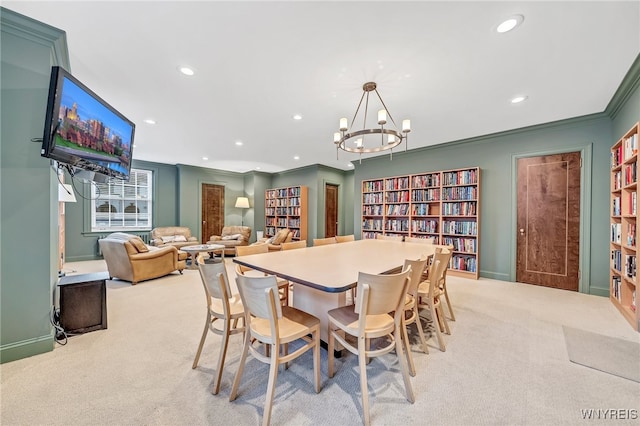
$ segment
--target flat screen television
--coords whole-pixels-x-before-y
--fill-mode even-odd
[[[41,155],[72,167],[123,180],[128,180],[131,166],[135,124],[110,105],[61,67],[52,66]]]

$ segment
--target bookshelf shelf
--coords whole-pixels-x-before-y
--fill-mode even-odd
[[[638,186],[637,182],[638,166],[638,147],[640,135],[640,122],[634,125],[622,138],[615,143],[611,149],[611,168],[610,249],[611,257],[610,280],[610,300],[636,331],[640,331],[640,313],[637,308],[636,298],[637,280],[636,267],[638,255],[636,247],[637,235],[636,225],[637,219],[637,202]]]
[[[308,190],[306,186],[294,186],[288,187],[271,189],[265,190],[265,237],[273,237],[279,229],[288,228],[293,232],[293,240],[307,240],[307,198]]]
[[[377,234],[427,238],[434,237],[436,244],[454,245],[454,251],[449,273],[477,279],[479,275],[479,229],[480,169],[476,167],[470,168],[428,172],[410,175],[379,178],[362,181],[362,238],[376,238]]]

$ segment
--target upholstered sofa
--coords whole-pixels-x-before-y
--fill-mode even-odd
[[[269,251],[281,251],[281,244],[284,243],[291,242],[293,237],[293,233],[289,228],[283,228],[278,230],[274,236],[269,238],[263,238],[255,243],[253,244],[268,244]]]
[[[172,226],[168,227],[159,227],[152,230],[150,244],[157,247],[169,246],[173,246],[179,249],[179,248],[190,245],[196,245],[200,243],[197,238],[192,236],[190,228],[181,226]]]
[[[129,281],[133,284],[143,281],[164,276],[177,270],[181,273],[186,267],[187,253],[179,251],[176,247],[168,245],[163,247],[152,247],[145,245],[139,236],[123,233],[113,233],[104,238],[99,240],[99,246],[106,263],[110,279],[116,278]]]
[[[224,226],[221,232],[221,235],[215,235],[211,236],[207,244],[220,244],[225,246],[225,255],[235,255],[235,247],[248,245],[251,236],[252,228],[247,226]],[[217,251],[214,253],[218,254]]]

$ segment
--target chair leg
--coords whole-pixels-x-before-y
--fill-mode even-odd
[[[319,326],[318,326],[312,336],[315,345],[314,348],[314,363],[315,387],[316,393],[319,393],[321,389],[320,363],[321,356],[320,353],[320,330]]]
[[[447,289],[446,285],[446,281],[444,281],[443,286],[443,290],[447,306],[450,316],[451,321],[456,321],[455,316],[453,310],[452,305],[449,298]]]
[[[444,314],[444,309],[443,309],[441,301],[438,304],[437,310],[439,317],[440,321],[441,321],[444,333],[448,334],[449,336],[451,333],[448,324],[448,322]]]
[[[410,379],[407,363],[402,354],[402,342],[396,337],[395,341],[396,349],[396,353],[399,359],[401,365],[403,377],[405,385],[406,393],[407,400],[412,403],[416,402],[412,386]],[[400,334],[401,330],[398,329],[397,322],[396,325],[394,335],[397,336]]]
[[[409,368],[410,375],[415,377],[416,373],[415,366],[410,348],[410,342],[408,336],[407,330],[407,326],[403,317],[402,324],[402,332],[399,336],[404,343],[406,350],[406,356]],[[397,355],[400,356],[400,354]]]
[[[247,356],[251,339],[250,332],[247,330],[245,330],[245,337],[241,356],[238,367],[228,401],[232,401],[236,399],[238,387],[240,382],[243,371],[244,366]]]
[[[366,346],[368,346],[369,339],[365,339],[364,337],[358,337],[358,358],[360,373],[360,379],[362,398],[364,422],[365,426],[370,426],[369,398],[368,397],[367,376],[366,371],[367,360],[366,351]]]
[[[274,344],[271,351],[271,360],[269,372],[269,376],[267,388],[267,391],[262,422],[263,426],[268,426],[270,423],[271,412],[273,403],[275,387],[277,379],[279,363],[279,349],[277,344]]]
[[[192,369],[196,368],[199,361],[199,358],[201,354],[205,340],[209,331],[209,326],[211,321],[211,317],[209,311],[207,311],[207,315],[205,323],[204,328],[198,348],[192,365]]]
[[[414,312],[416,320],[415,321],[416,327],[417,327],[421,342],[422,346],[423,352],[427,354],[429,353],[428,348],[421,321],[419,314],[419,305],[416,303],[414,307]]]
[[[430,312],[433,320],[434,326],[434,327],[441,352],[446,352],[446,348],[442,333],[440,329],[438,317],[435,306],[434,306],[433,302],[429,304]]]
[[[328,377],[333,379],[334,373],[334,352],[335,340],[331,326],[331,324],[329,321],[328,330],[328,340],[327,345],[328,359],[327,364],[328,362]]]
[[[230,319],[226,318],[225,320],[219,357],[217,365],[217,370],[214,376],[214,379],[212,387],[212,394],[216,395],[219,391],[221,379],[222,374],[228,345],[230,328]]]

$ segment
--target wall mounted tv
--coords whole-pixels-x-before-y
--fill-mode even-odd
[[[61,67],[52,67],[41,156],[49,158],[70,166],[69,170],[73,173],[76,168],[127,181],[130,173],[135,125],[110,105]]]

